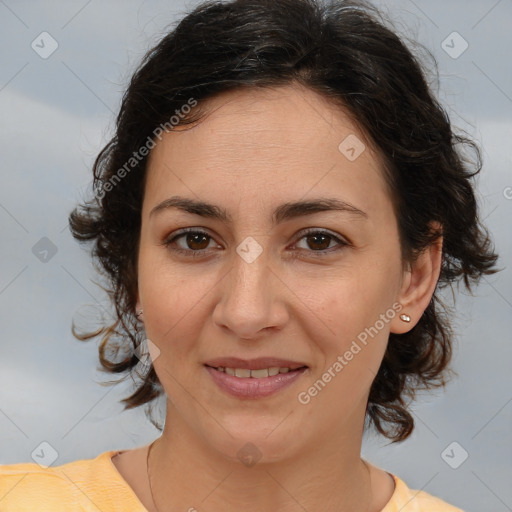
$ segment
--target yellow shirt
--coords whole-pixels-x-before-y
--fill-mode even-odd
[[[43,468],[35,463],[24,463],[5,465],[0,465],[0,512],[148,512],[118,471],[111,459],[119,450],[102,452],[94,459],[79,460],[53,467]],[[395,481],[395,490],[390,500],[381,512],[463,512],[462,510],[424,492],[409,489],[401,479],[392,474]],[[197,504],[197,511],[202,508]]]

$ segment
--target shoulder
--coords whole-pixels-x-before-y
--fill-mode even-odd
[[[391,475],[395,481],[395,490],[391,499],[386,506],[381,512],[464,512],[464,511],[439,498],[420,490],[410,489],[402,479],[395,475]]]
[[[32,510],[38,510],[42,503],[49,508],[54,506],[56,511],[59,506],[70,505],[76,503],[78,489],[65,477],[71,464],[67,464],[54,468],[50,467],[44,468],[35,463],[18,463],[20,464],[4,465],[0,466],[0,509],[8,511],[13,510],[25,511]]]
[[[119,510],[117,506],[123,499],[123,493],[127,493],[126,498],[129,502],[131,497],[125,483],[120,476],[113,468],[110,457],[118,451],[101,452],[96,458],[79,460],[53,467],[43,467],[36,463],[22,463],[7,465],[0,465],[0,510],[7,512],[26,512],[30,511],[47,512],[59,510],[89,510],[98,507],[105,512],[115,511]],[[117,503],[113,502],[115,496]]]

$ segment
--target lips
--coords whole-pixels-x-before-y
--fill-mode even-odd
[[[262,399],[278,393],[290,386],[302,376],[307,371],[306,367],[283,374],[261,378],[241,378],[227,374],[205,365],[205,367],[213,381],[223,392],[240,399]]]
[[[224,392],[240,399],[261,399],[277,393],[290,386],[308,371],[308,366],[300,362],[278,358],[268,357],[246,360],[231,357],[214,359],[207,361],[204,366],[215,384]]]

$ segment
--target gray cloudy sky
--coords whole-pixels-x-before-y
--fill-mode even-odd
[[[109,388],[98,385],[96,342],[79,343],[70,334],[70,322],[82,305],[106,301],[100,289],[93,284],[94,274],[88,257],[67,231],[67,214],[87,190],[93,158],[108,139],[127,78],[143,54],[163,34],[164,28],[196,2],[170,1],[0,1],[0,153],[1,157],[0,216],[0,316],[3,322],[0,343],[0,463],[31,461],[31,452],[45,440],[59,453],[56,464],[92,457],[105,450],[140,446],[159,434],[145,419],[142,411],[124,412],[117,401],[126,394],[126,386]],[[483,215],[493,234],[504,271],[482,283],[473,297],[459,295],[457,311],[458,339],[453,368],[460,374],[444,392],[424,398],[414,407],[418,427],[411,439],[398,446],[384,447],[385,443],[369,435],[363,453],[374,463],[401,476],[411,486],[438,495],[468,511],[504,512],[512,509],[512,438],[511,334],[512,320],[512,240],[510,224],[512,217],[512,67],[510,63],[512,0],[442,0],[426,1],[396,0],[384,3],[392,18],[413,38],[422,41],[435,55],[439,65],[441,98],[456,125],[467,130],[484,148],[484,168],[478,184]],[[449,467],[440,454],[454,441],[456,458],[468,453],[468,459],[456,469]],[[45,55],[58,43],[55,53]]]

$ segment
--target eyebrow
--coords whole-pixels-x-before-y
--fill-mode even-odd
[[[354,206],[349,203],[336,198],[320,198],[318,199],[284,203],[275,209],[272,216],[272,220],[275,225],[286,220],[326,211],[337,211],[349,213],[364,218],[368,217],[367,213]],[[150,217],[158,213],[171,208],[176,208],[185,212],[221,221],[225,223],[232,223],[232,216],[223,208],[217,205],[178,196],[174,196],[163,201],[150,210]]]

